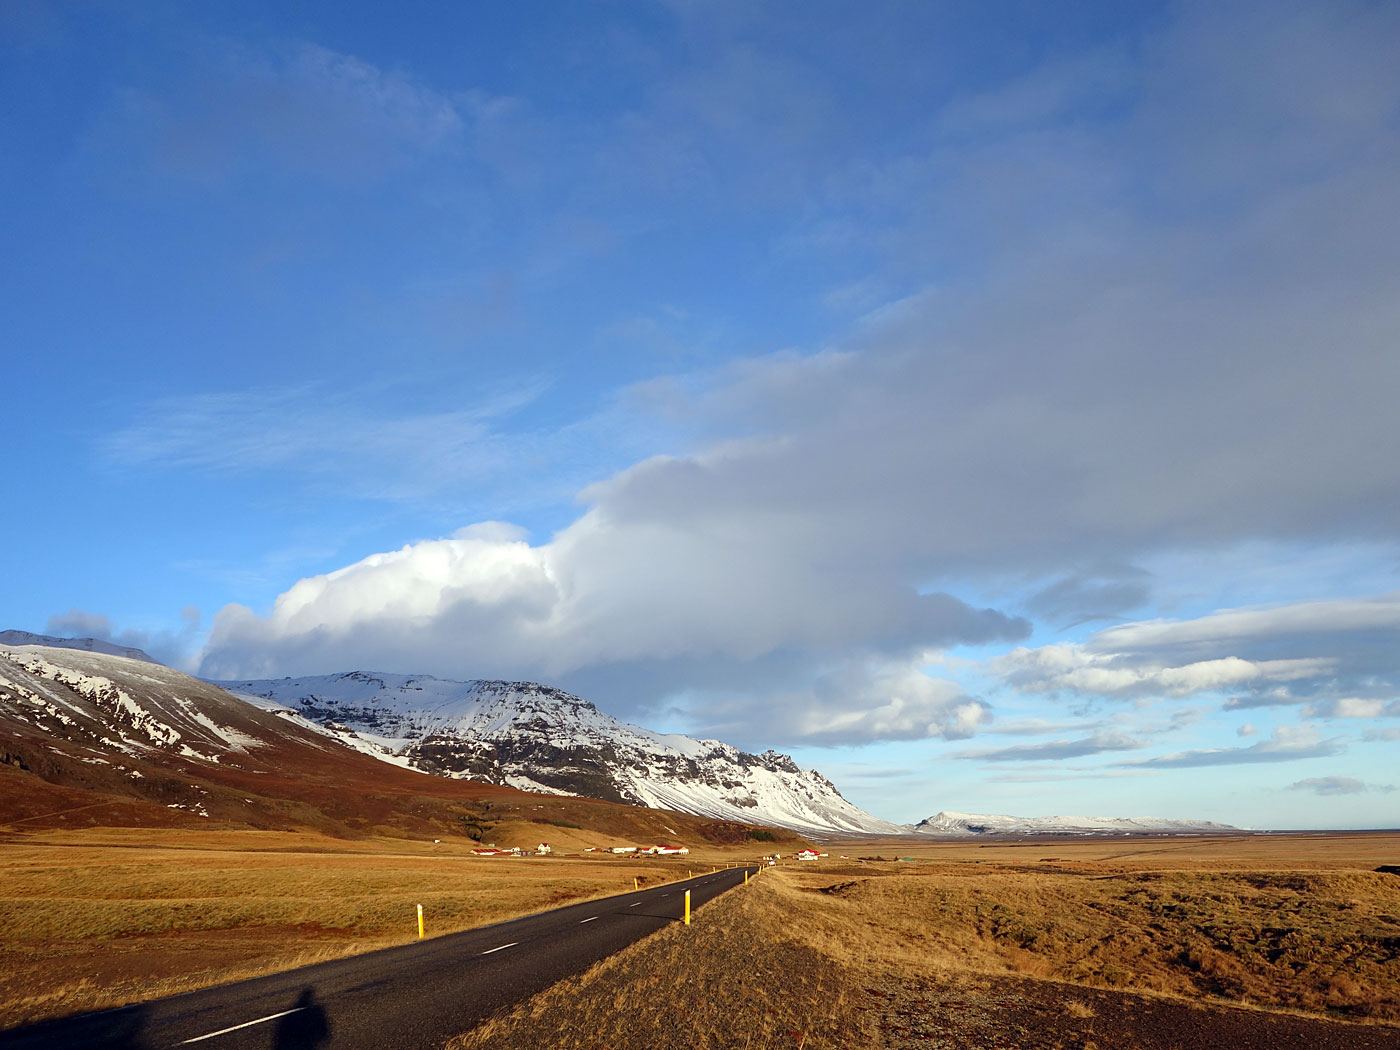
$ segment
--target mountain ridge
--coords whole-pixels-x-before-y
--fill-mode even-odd
[[[742,844],[761,829],[753,822],[730,822],[579,797],[548,798],[492,783],[440,777],[384,762],[347,746],[323,728],[298,723],[162,664],[63,647],[0,646],[0,828],[7,831],[67,827],[207,828],[297,832],[310,830],[344,839],[383,835],[431,840],[459,836],[526,848],[539,842],[543,824],[564,849],[612,841]],[[780,827],[767,832],[787,850],[807,840]]]
[[[43,635],[15,629],[0,630],[0,646],[37,646],[53,648],[61,648],[119,656],[154,664],[161,663],[139,648],[120,645],[106,640],[90,637],[77,638]]]
[[[854,807],[820,772],[799,769],[791,757],[770,750],[756,756],[719,741],[656,732],[612,718],[581,697],[539,683],[496,680],[457,681],[430,676],[351,671],[338,675],[214,682],[244,699],[316,724],[349,745],[398,764],[454,778],[479,779],[534,791],[579,795],[730,820],[774,825],[811,834],[905,834],[906,829]]]

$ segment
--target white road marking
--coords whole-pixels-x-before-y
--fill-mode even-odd
[[[638,901],[628,906],[631,907],[635,907],[639,906],[639,905],[644,902]]]
[[[201,1041],[288,1015],[306,1009],[306,1007],[297,1007],[290,1010],[280,1012],[200,1036],[182,1041],[179,1045],[184,1045]]]
[[[587,923],[585,922],[593,921],[599,917],[597,916],[593,916],[580,921],[580,924]]]
[[[520,942],[511,942],[483,952],[482,955],[490,954],[514,946]]]

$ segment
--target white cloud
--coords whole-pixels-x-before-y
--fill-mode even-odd
[[[1400,632],[1400,593],[1364,598],[1309,601],[1271,607],[1226,610],[1188,621],[1147,621],[1108,628],[1096,635],[1090,648],[1106,652],[1170,651],[1176,653],[1239,647],[1255,641],[1294,637],[1309,638],[1362,631]]]
[[[88,637],[110,641],[114,632],[113,624],[107,615],[92,613],[78,608],[74,608],[65,613],[53,615],[48,619],[44,633],[53,636],[62,637],[83,638]]]
[[[193,45],[189,57],[193,65],[179,93],[130,88],[123,92],[90,143],[100,150],[147,158],[169,175],[213,184],[230,178],[292,173],[335,183],[372,183],[415,161],[463,143],[473,111],[405,74],[384,70],[360,58],[312,44],[295,44],[270,52],[254,52],[219,41]]]
[[[1306,778],[1289,785],[1289,790],[1299,790],[1310,791],[1318,795],[1327,796],[1364,793],[1369,791],[1390,792],[1395,790],[1395,786],[1370,784],[1354,778],[1343,776],[1326,776],[1328,777]]]
[[[1381,699],[1344,696],[1342,697],[1330,697],[1313,702],[1304,707],[1302,712],[1305,717],[1334,718],[1359,718],[1400,717],[1400,701],[1386,701]]]
[[[893,660],[862,663],[856,661],[819,676],[810,688],[778,691],[766,696],[744,695],[707,698],[700,707],[707,721],[696,730],[723,737],[737,733],[747,738],[794,738],[809,744],[855,744],[881,740],[964,739],[982,729],[991,716],[987,704],[968,696],[957,683],[930,677],[917,668],[917,659],[906,665]]]
[[[52,637],[93,638],[145,651],[149,655],[170,666],[192,670],[198,661],[199,637],[202,625],[202,614],[199,608],[191,605],[183,608],[179,615],[180,626],[175,629],[118,628],[109,616],[76,608],[49,617],[44,632]]]
[[[374,498],[404,500],[496,479],[509,468],[519,470],[532,453],[527,440],[505,441],[496,428],[499,422],[537,397],[540,388],[521,385],[468,408],[447,412],[393,413],[367,395],[332,394],[316,387],[249,391],[165,399],[143,406],[140,419],[105,437],[100,444],[104,459],[113,466],[137,469],[179,469],[224,476],[282,472],[324,484],[351,487],[356,494]]]
[[[1105,100],[1120,101],[1137,83],[1139,75],[1121,48],[1108,48],[1067,59],[1052,61],[1011,82],[982,93],[960,97],[944,107],[939,116],[942,126],[953,133],[970,134],[1003,131],[1010,127],[1039,125],[1072,112],[1077,106],[1104,107]]]
[[[1101,722],[1074,722],[1054,721],[1041,718],[1023,718],[1010,721],[1000,721],[986,728],[986,732],[1002,735],[1023,735],[1032,736],[1056,734],[1070,732],[1083,732],[1103,727]]]
[[[1210,748],[1178,752],[1122,765],[1153,768],[1190,768],[1290,761],[1335,755],[1345,751],[1344,737],[1323,738],[1314,727],[1307,725],[1278,727],[1271,738],[1247,747]]]
[[[1330,669],[1328,660],[1290,659],[1253,662],[1235,657],[1224,657],[1177,666],[1139,663],[1136,654],[1093,652],[1093,641],[1087,645],[1055,645],[1032,649],[1021,647],[989,662],[990,669],[1021,691],[1031,693],[1066,691],[1080,694],[1125,697],[1155,695],[1181,697],[1228,688],[1250,682],[1311,678]]]
[[[955,753],[954,758],[998,762],[1054,761],[1091,756],[1106,752],[1138,749],[1145,746],[1144,742],[1128,734],[1116,731],[1102,731],[1080,739],[1061,739],[1038,744],[1018,745],[1003,748],[972,750]]]
[[[1204,15],[1187,12],[1148,43],[1140,81],[1124,98],[1114,55],[1059,66],[961,106],[965,125],[1038,129],[966,144],[931,138],[830,171],[815,209],[825,228],[864,229],[869,253],[911,268],[910,293],[878,310],[834,349],[774,355],[649,385],[636,401],[701,435],[687,452],[648,458],[584,490],[582,516],[547,542],[468,534],[417,543],[292,587],[265,617],[235,606],[219,614],[204,664],[214,674],[286,673],[364,665],[443,673],[540,676],[634,705],[687,695],[719,710],[736,694],[755,711],[774,697],[809,697],[817,680],[856,669],[879,690],[849,687],[832,709],[785,721],[790,734],[899,734],[967,729],[974,712],[941,686],[899,685],[929,647],[1025,637],[1026,624],[933,591],[948,579],[1003,577],[1044,581],[1034,607],[1045,617],[1118,615],[1145,600],[1148,583],[1129,568],[1143,553],[1213,548],[1249,539],[1308,545],[1400,534],[1400,458],[1391,455],[1400,361],[1392,346],[1400,268],[1400,154],[1390,127],[1400,88],[1386,44],[1395,16],[1356,6],[1346,19],[1253,9],[1226,19],[1251,41],[1246,82]],[[1112,627],[1084,645],[1019,651],[994,667],[1019,689],[1129,698],[1287,689],[1302,701],[1366,694],[1351,681],[1396,675],[1395,646],[1366,646],[1363,633],[1393,639],[1400,599],[1393,596]],[[638,139],[675,147],[662,166],[686,168],[698,125],[730,143],[756,137],[750,99],[767,91],[782,147],[822,143],[830,114],[801,84],[807,69],[767,68],[756,51],[741,51],[683,81],[639,119]],[[409,479],[425,475],[414,442],[436,448],[430,427],[394,438],[382,463],[403,459]],[[1122,117],[1083,122],[1072,115],[1087,97],[1107,91]],[[804,172],[786,168],[753,195],[811,185]],[[313,65],[337,93],[348,72]],[[434,114],[410,99],[386,111]],[[666,113],[686,126],[667,135]]]
[[[1297,705],[1306,718],[1375,718],[1400,716],[1400,647],[1400,595],[1388,594],[1374,597],[1302,602],[1268,607],[1225,610],[1190,620],[1129,623],[1101,630],[1082,643],[1016,649],[983,665],[999,680],[1029,695],[1059,694],[1095,698],[1183,697],[1201,694],[1226,694],[1225,710]]]
[[[234,678],[366,668],[478,677],[534,678],[574,688],[613,709],[630,710],[688,690],[698,723],[720,724],[749,740],[760,725],[776,739],[825,742],[969,735],[985,718],[985,705],[918,671],[931,647],[1018,637],[1027,626],[992,610],[976,610],[945,594],[919,594],[887,576],[856,578],[826,570],[794,549],[719,519],[711,529],[666,527],[666,523],[617,515],[603,502],[546,544],[532,546],[518,530],[497,522],[470,527],[447,539],[420,542],[293,585],[264,617],[242,606],[228,606],[217,615],[201,669],[209,677]]]

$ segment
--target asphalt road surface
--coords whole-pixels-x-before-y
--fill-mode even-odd
[[[580,904],[485,927],[132,1006],[0,1032],[0,1050],[65,1050],[75,1048],[254,1050],[429,1050],[468,1030],[494,1012],[522,1000],[681,918],[685,890],[692,890],[692,910],[739,883],[750,868],[729,869],[654,888]]]

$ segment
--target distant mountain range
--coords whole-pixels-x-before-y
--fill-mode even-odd
[[[463,785],[447,795],[478,798],[484,790],[542,793],[645,807],[731,824],[780,828],[806,835],[925,835],[949,838],[1032,835],[1105,835],[1226,832],[1239,830],[1209,821],[1064,816],[1036,818],[942,812],[912,826],[887,822],[852,805],[825,777],[772,750],[753,755],[719,741],[656,733],[612,718],[581,697],[531,682],[467,681],[363,672],[269,680],[205,683],[155,662],[143,652],[94,639],[71,639],[0,631],[0,766],[36,773],[48,783],[107,792],[177,810],[266,826],[287,824],[286,798],[308,791],[329,803],[317,811],[331,823],[369,820],[353,814],[354,805],[326,785],[374,785],[411,794],[424,772]],[[264,787],[281,784],[270,803]],[[411,823],[393,804],[385,811]]]
[[[906,828],[914,833],[953,838],[988,836],[1070,835],[1189,834],[1193,833],[1236,832],[1242,830],[1233,826],[1207,821],[1145,817],[1123,818],[1075,816],[1021,817],[1002,815],[980,815],[943,811]]]
[[[501,784],[532,791],[579,795],[723,819],[783,827],[810,834],[903,834],[908,830],[854,807],[820,772],[799,769],[790,757],[770,751],[755,756],[716,740],[699,740],[677,734],[660,734],[616,720],[585,700],[561,690],[529,682],[443,680],[427,676],[350,672],[336,675],[216,683],[238,696],[316,727],[369,754],[422,771]]]

